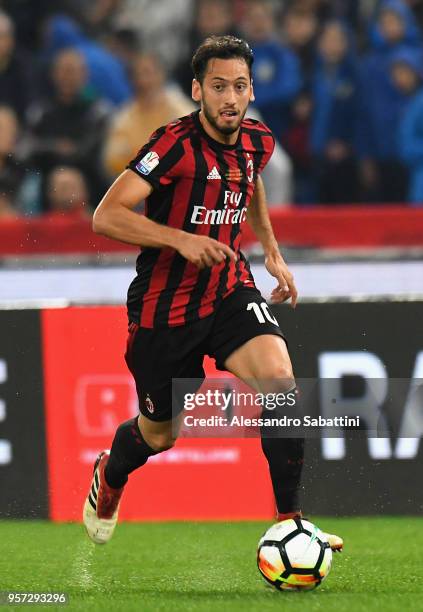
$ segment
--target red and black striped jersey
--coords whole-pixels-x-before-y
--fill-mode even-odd
[[[128,166],[132,170],[154,187],[146,201],[145,212],[147,217],[159,223],[197,235],[207,235],[228,245],[237,253],[237,262],[226,260],[218,265],[200,270],[172,248],[143,248],[137,260],[137,275],[129,287],[127,304],[129,320],[147,328],[184,325],[212,314],[221,300],[241,285],[255,286],[249,266],[240,249],[241,231],[246,219],[246,212],[254,191],[255,181],[273,153],[274,141],[272,133],[263,123],[250,119],[243,119],[237,141],[234,145],[221,144],[209,136],[202,127],[197,111],[157,130]]]

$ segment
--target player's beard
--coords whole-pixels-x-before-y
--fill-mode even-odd
[[[205,117],[211,126],[217,131],[223,135],[230,135],[234,133],[238,130],[245,115],[248,108],[245,108],[243,112],[241,112],[239,116],[239,120],[232,126],[225,127],[218,124],[218,119],[213,116],[209,106],[207,104],[203,96],[202,103],[202,111]]]

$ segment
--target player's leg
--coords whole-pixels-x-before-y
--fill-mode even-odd
[[[281,337],[269,334],[254,337],[233,352],[225,361],[225,367],[236,376],[248,382],[260,393],[287,393],[296,391],[292,367],[285,341]],[[301,476],[304,459],[304,438],[283,438],[278,435],[278,431],[262,429],[261,443],[264,454],[268,462],[275,498],[279,520],[300,516],[299,495]],[[274,411],[263,410],[263,418],[275,416]]]
[[[218,368],[227,370],[250,384],[262,393],[286,393],[295,389],[295,383],[291,363],[284,338],[277,321],[270,312],[265,301],[257,289],[244,287],[237,290],[222,302],[218,310],[210,344],[211,354],[215,357]],[[304,454],[304,440],[262,436],[262,447],[268,463],[278,511],[282,517],[300,513],[298,494]]]
[[[280,393],[295,392],[297,405],[299,396],[286,343],[277,321],[270,312],[261,294],[254,288],[241,288],[224,301],[218,312],[210,349],[219,369],[226,369],[238,377],[246,381],[261,393]],[[279,521],[300,514],[299,495],[302,469],[304,461],[304,439],[299,437],[291,438],[281,437],[277,431],[262,430],[262,448],[267,459],[275,497]],[[342,549],[342,540],[328,533],[332,549]],[[268,416],[275,416],[272,410]]]
[[[129,336],[126,360],[136,383],[140,414],[123,423],[117,428],[110,451],[103,451],[97,459],[90,490],[84,505],[83,518],[89,537],[96,543],[106,543],[111,538],[118,519],[119,505],[129,474],[146,464],[149,457],[172,447],[177,437],[180,425],[182,408],[172,405],[172,378],[180,378],[191,377],[196,380],[204,378],[202,366],[203,355],[196,344],[201,338],[201,330],[179,329],[158,331],[141,329],[134,326]]]
[[[126,484],[129,474],[145,464],[151,456],[170,449],[175,444],[181,421],[181,414],[174,419],[163,421],[154,421],[141,414],[121,424],[116,431],[105,470],[105,479],[110,488],[119,489]]]
[[[295,387],[295,381],[291,362],[285,341],[280,335],[264,334],[253,337],[234,350],[225,361],[225,367],[235,375],[244,380],[256,381],[256,387],[261,389],[265,386],[271,392],[270,387],[274,386],[281,390],[288,391]]]
[[[174,445],[180,425],[181,415],[177,415],[174,419],[163,421],[154,421],[141,414],[121,424],[117,429],[110,450],[102,451],[96,461],[90,490],[84,505],[83,516],[85,527],[90,538],[96,543],[106,543],[111,539],[118,520],[119,507],[122,495],[130,474],[147,463],[149,457],[169,449]]]
[[[279,393],[296,392],[296,403],[298,408],[298,395],[295,384],[291,363],[285,341],[276,335],[260,335],[249,340],[233,352],[225,361],[226,369],[238,377],[251,383],[256,390],[262,393]],[[276,502],[278,521],[302,516],[299,504],[299,495],[301,480],[301,475],[304,462],[304,438],[300,437],[290,438],[281,437],[275,427],[270,430],[263,428],[261,438],[262,448],[267,460]],[[334,534],[326,534],[333,551],[341,551],[343,547],[343,540]],[[263,410],[263,418],[274,416],[274,411]]]

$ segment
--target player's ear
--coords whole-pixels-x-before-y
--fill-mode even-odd
[[[200,103],[201,101],[201,85],[198,80],[194,78],[192,82],[192,98],[195,102]]]
[[[254,90],[253,85],[253,81],[251,78],[251,89],[249,101],[252,102],[256,101],[255,100]]]

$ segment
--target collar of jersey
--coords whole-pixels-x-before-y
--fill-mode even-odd
[[[206,139],[213,148],[229,150],[237,148],[240,142],[241,138],[241,133],[242,127],[241,125],[237,140],[234,144],[225,144],[218,141],[213,138],[206,132],[201,123],[199,116],[200,110],[193,112],[192,114],[194,122],[202,136]]]

